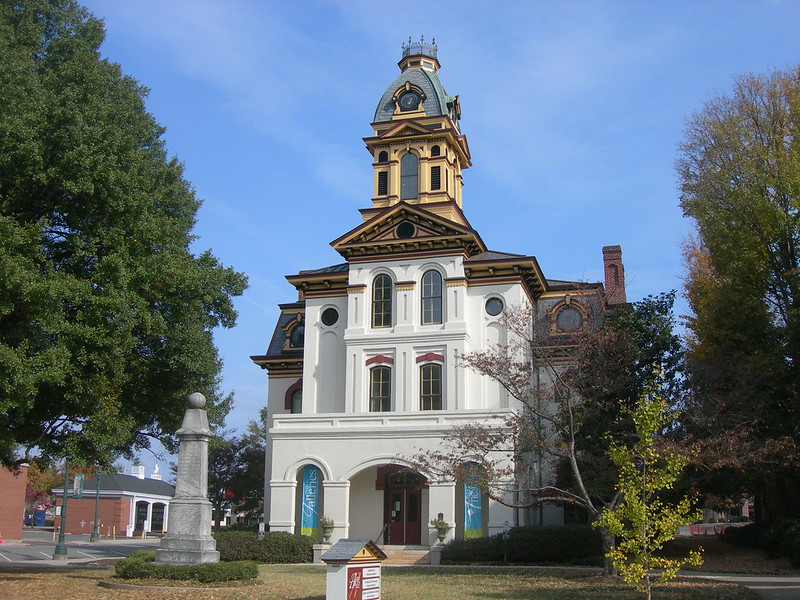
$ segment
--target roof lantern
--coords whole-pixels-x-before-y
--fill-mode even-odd
[[[440,66],[437,57],[437,45],[434,37],[431,42],[425,42],[423,34],[418,42],[412,42],[412,38],[409,36],[408,42],[401,45],[402,51],[402,57],[398,64],[402,72],[410,68],[422,68],[434,71],[438,70]]]

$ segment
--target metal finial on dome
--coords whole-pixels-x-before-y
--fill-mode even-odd
[[[434,37],[432,42],[426,43],[424,39],[424,35],[420,35],[420,42],[412,42],[410,35],[407,43],[402,44],[402,57],[417,55],[424,55],[433,58],[437,58],[437,47]]]

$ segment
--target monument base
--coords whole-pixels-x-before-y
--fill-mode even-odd
[[[161,540],[160,548],[155,551],[155,563],[162,564],[187,565],[205,563],[217,563],[220,559],[220,554],[216,549],[216,541],[210,536],[191,536],[183,535],[170,537],[168,533]]]

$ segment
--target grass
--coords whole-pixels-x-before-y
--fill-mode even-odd
[[[458,567],[423,568],[383,568],[383,599],[388,600],[555,600],[641,600],[642,596],[618,580],[599,576],[596,571],[583,570]],[[229,589],[186,590],[177,582],[145,582],[149,584],[175,586],[167,589],[115,590],[97,587],[100,580],[113,580],[113,570],[59,567],[54,569],[17,568],[0,569],[0,600],[29,600],[33,598],[56,598],[68,600],[261,600],[325,600],[325,567],[313,565],[260,565],[258,584]],[[784,560],[769,560],[759,551],[725,545],[715,537],[677,539],[671,550],[680,554],[701,544],[706,550],[702,571],[759,574],[799,574]],[[737,585],[705,580],[681,578],[671,583],[656,588],[654,596],[660,600],[754,600],[759,596]]]
[[[460,568],[383,568],[383,598],[387,600],[492,600],[640,600],[642,596],[618,580],[599,576],[595,571],[570,570]],[[112,572],[108,570],[74,569],[62,568],[45,570],[27,569],[0,569],[0,596],[5,600],[28,600],[32,598],[56,598],[72,600],[181,600],[190,598],[194,600],[325,600],[325,567],[313,565],[262,565],[259,570],[262,584],[234,589],[187,590],[179,588],[163,589],[116,590],[97,587],[98,580],[112,580]],[[759,596],[736,585],[703,580],[682,579],[665,586],[659,586],[653,595],[664,600],[753,600]]]

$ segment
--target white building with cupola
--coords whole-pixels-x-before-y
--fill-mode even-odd
[[[265,354],[251,358],[268,372],[268,436],[266,469],[265,518],[270,530],[318,534],[321,516],[333,520],[332,542],[342,538],[370,538],[382,545],[429,546],[437,540],[428,523],[440,514],[451,525],[450,538],[490,535],[534,517],[488,499],[463,481],[440,481],[409,469],[408,456],[440,449],[443,436],[455,426],[475,422],[502,427],[514,404],[499,384],[462,366],[458,356],[508,342],[503,315],[507,307],[530,307],[552,322],[553,332],[572,333],[607,304],[625,301],[620,247],[604,247],[605,285],[546,279],[535,257],[490,250],[467,218],[462,202],[463,174],[472,164],[467,140],[460,127],[460,97],[448,94],[440,80],[436,43],[409,43],[403,46],[400,72],[380,97],[371,125],[372,133],[365,140],[374,180],[362,182],[366,206],[352,229],[330,242],[344,262],[286,276],[297,292],[295,301],[280,305],[280,316]],[[564,522],[562,509],[552,506],[543,519],[551,523]]]

